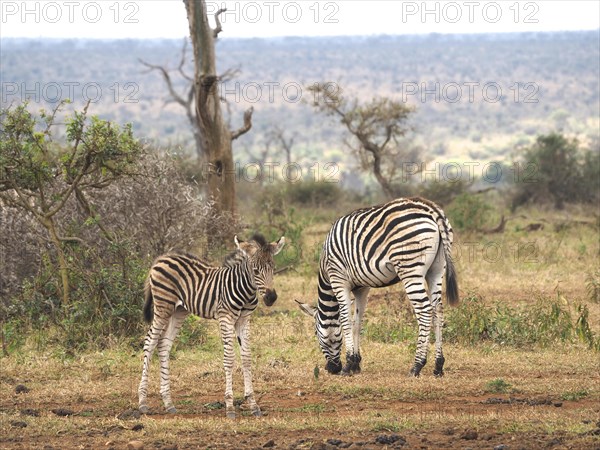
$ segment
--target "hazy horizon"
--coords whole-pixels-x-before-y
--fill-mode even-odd
[[[591,31],[600,30],[600,2],[592,1],[483,2],[411,1],[379,1],[365,2],[344,0],[313,2],[299,1],[207,1],[207,7],[211,23],[216,10],[226,5],[228,11],[220,17],[224,28],[219,37],[240,38],[354,36],[453,34],[476,34],[530,32]],[[178,39],[189,35],[185,8],[182,0],[98,2],[91,1],[69,2],[12,1],[4,0],[1,7],[1,38],[114,39]]]

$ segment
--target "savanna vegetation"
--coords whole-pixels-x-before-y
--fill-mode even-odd
[[[314,114],[311,105],[315,98],[308,88],[322,82],[337,82],[347,95],[368,103],[375,96],[405,101],[416,110],[409,125],[415,127],[414,145],[425,149],[426,161],[509,161],[516,147],[531,145],[538,136],[557,130],[569,135],[577,135],[584,146],[597,140],[599,88],[597,80],[599,53],[597,31],[553,33],[512,33],[477,35],[451,35],[294,38],[268,39],[233,39],[226,36],[218,42],[216,58],[219,75],[223,75],[220,91],[229,103],[230,114],[224,114],[234,130],[241,126],[243,112],[254,106],[253,131],[240,138],[235,148],[235,159],[242,164],[249,162],[266,147],[269,132],[277,125],[289,136],[296,136],[292,157],[297,163],[335,162],[350,176],[357,165],[343,145],[345,129],[337,122]],[[60,99],[72,98],[76,110],[83,107],[86,95],[94,99],[93,112],[103,118],[121,123],[132,122],[135,133],[181,152],[193,153],[194,140],[186,110],[169,94],[160,70],[151,70],[139,60],[167,69],[174,89],[185,103],[188,98],[190,79],[194,76],[192,46],[188,45],[183,71],[187,79],[178,72],[183,44],[181,40],[69,40],[3,39],[1,75],[5,84],[3,106],[30,96],[32,102],[50,108]],[[503,94],[498,100],[494,86],[484,93],[484,85],[496,82]],[[346,176],[344,183],[358,187],[365,181]],[[283,155],[271,153],[271,158],[283,159]]]
[[[600,388],[599,363],[600,342],[598,174],[598,153],[559,133],[543,135],[517,154],[520,176],[505,177],[492,188],[481,179],[406,184],[405,189],[441,202],[456,230],[454,253],[460,279],[461,304],[446,311],[446,377],[434,379],[429,366],[418,379],[407,377],[416,341],[416,325],[400,285],[372,293],[364,329],[363,373],[346,379],[326,375],[311,321],[297,310],[294,299],[315,302],[319,247],[332,221],[345,211],[384,199],[381,189],[356,194],[328,181],[239,178],[237,216],[218,214],[204,198],[203,178],[192,170],[188,160],[139,142],[129,128],[92,117],[85,111],[72,115],[63,128],[54,122],[52,111],[38,115],[27,105],[3,109],[0,148],[0,269],[2,368],[0,376],[0,441],[5,448],[57,447],[123,448],[131,441],[140,441],[148,448],[237,448],[269,446],[296,448],[374,448],[410,446],[464,448],[538,448],[544,445],[586,449],[598,444]],[[173,397],[180,413],[174,417],[162,416],[155,369],[152,373],[150,405],[155,414],[140,417],[136,412],[142,341],[146,330],[141,318],[143,280],[154,257],[171,248],[182,248],[219,263],[237,233],[243,237],[257,230],[272,238],[285,234],[289,242],[276,261],[281,272],[275,278],[280,300],[270,309],[261,305],[253,318],[254,385],[266,417],[226,421],[223,416],[221,347],[216,324],[189,317],[175,345],[172,366]],[[208,246],[207,231],[222,233],[224,247]],[[240,371],[236,372],[234,392],[243,392]]]

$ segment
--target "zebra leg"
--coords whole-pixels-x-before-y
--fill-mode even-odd
[[[444,321],[443,316],[443,305],[441,299],[433,307],[433,318],[435,330],[435,353],[436,355],[434,372],[433,372],[436,377],[442,377],[444,374],[443,368],[445,360],[442,349],[442,330]]]
[[[425,281],[423,277],[413,278],[400,276],[400,279],[405,280],[404,284],[407,295],[413,307],[417,320],[419,329],[416,354],[414,364],[410,372],[413,376],[418,377],[420,372],[427,362],[427,357],[432,316],[432,306],[426,290]]]
[[[435,336],[435,366],[433,374],[437,377],[441,377],[444,375],[443,368],[445,360],[442,348],[442,332],[444,321],[443,314],[442,291],[442,281],[445,270],[445,262],[438,262],[439,254],[437,260],[432,266],[426,277],[428,287],[432,305],[433,321]],[[443,253],[440,258],[444,258]]]
[[[171,317],[168,325],[161,336],[158,343],[158,351],[160,362],[160,372],[161,376],[160,383],[160,391],[165,409],[167,413],[173,414],[177,412],[172,400],[170,390],[170,368],[169,355],[175,339],[184,321],[188,314],[188,312],[181,308],[177,308]]]
[[[346,364],[342,370],[342,375],[351,375],[360,361],[360,357],[356,352],[357,349],[354,347],[353,328],[350,315],[351,313],[351,300],[349,288],[343,285],[334,286],[332,282],[332,287],[338,300],[339,306],[339,318],[343,334],[345,347],[346,347]]]
[[[233,393],[232,382],[234,359],[234,350],[233,346],[234,334],[234,324],[235,320],[228,316],[219,319],[221,335],[224,351],[224,366],[226,383],[225,384],[225,396],[226,414],[227,418],[235,418],[236,414],[233,399]]]
[[[144,341],[144,360],[141,381],[138,389],[139,407],[139,411],[146,414],[150,411],[147,405],[147,396],[148,376],[149,368],[153,353],[158,343],[160,337],[167,325],[170,317],[161,317],[155,314],[152,325]]]
[[[353,291],[355,298],[355,307],[353,324],[352,328],[353,342],[355,353],[354,357],[350,359],[350,370],[354,373],[361,373],[360,363],[362,359],[360,352],[360,333],[362,325],[362,319],[363,319],[367,304],[367,298],[369,291],[369,287],[362,287],[364,288],[359,288]]]
[[[244,395],[252,412],[253,415],[258,417],[262,415],[260,408],[256,402],[254,395],[252,380],[251,365],[250,336],[250,314],[240,316],[236,324],[236,334],[241,348],[240,352],[241,354],[242,368],[244,380]]]

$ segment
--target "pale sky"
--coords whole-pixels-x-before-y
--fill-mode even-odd
[[[351,35],[510,32],[576,30],[598,30],[600,26],[600,1],[408,1],[392,0],[384,1],[348,0],[326,1],[307,0],[301,1],[273,0],[259,1],[207,1],[208,11],[213,13],[224,5],[229,10],[222,18],[224,32],[219,37],[331,36],[336,35]],[[0,0],[0,37],[63,38],[182,38],[189,33],[183,0],[56,0]]]

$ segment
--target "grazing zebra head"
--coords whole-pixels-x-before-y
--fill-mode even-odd
[[[339,373],[342,369],[341,355],[342,345],[342,331],[338,319],[330,320],[320,318],[318,309],[307,304],[296,300],[302,311],[308,315],[313,317],[315,321],[315,334],[322,352],[326,359],[326,370],[332,373]]]
[[[285,244],[285,238],[281,237],[277,242],[268,243],[264,237],[259,234],[255,234],[250,240],[246,242],[238,240],[236,235],[234,239],[236,244],[238,254],[241,253],[243,257],[247,258],[252,270],[256,287],[266,306],[272,306],[277,298],[277,293],[273,286],[274,262],[273,257],[279,253]]]

